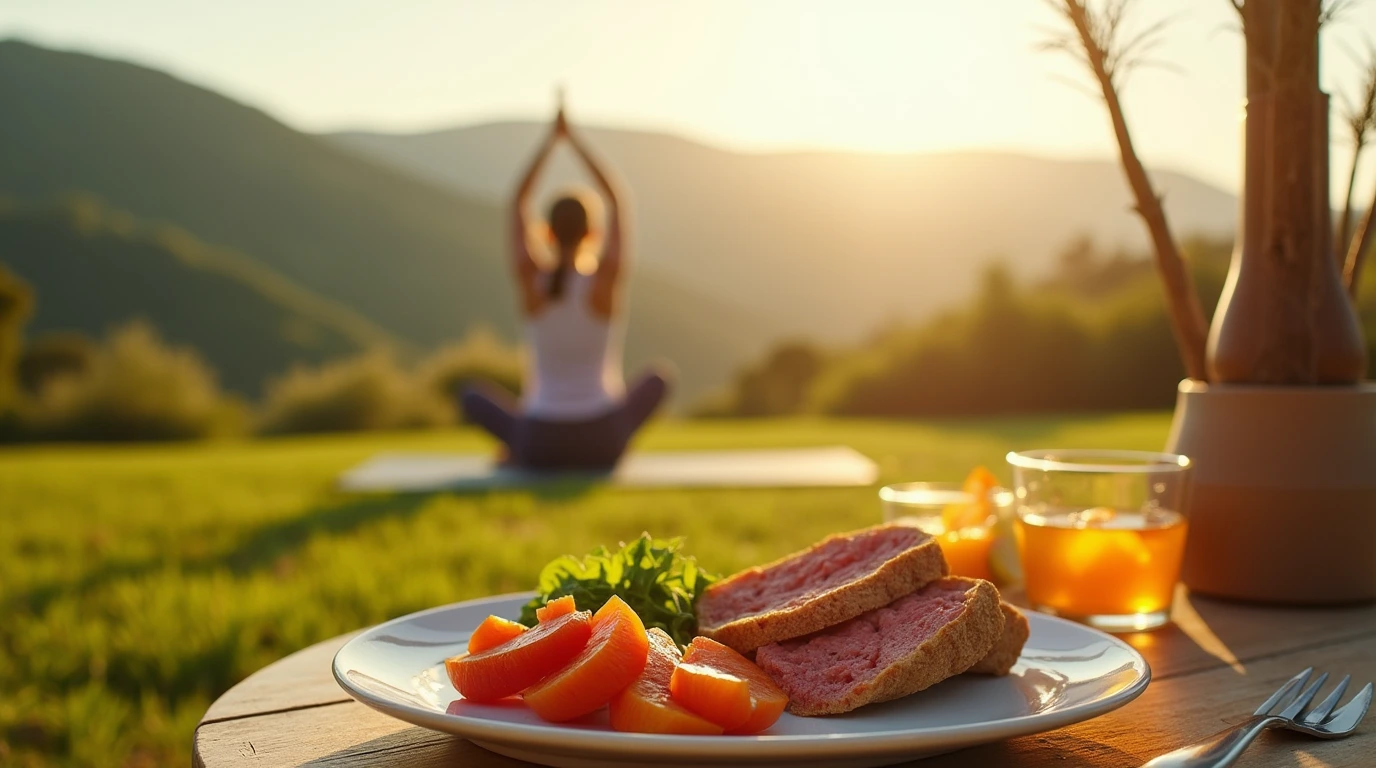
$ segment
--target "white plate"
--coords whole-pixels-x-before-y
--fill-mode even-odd
[[[1031,636],[1012,674],[1001,679],[963,674],[910,697],[837,716],[805,718],[785,714],[767,733],[756,736],[674,736],[618,733],[607,728],[605,710],[577,724],[556,725],[543,722],[521,704],[481,705],[465,702],[449,684],[442,660],[465,650],[469,634],[489,613],[515,619],[529,593],[458,603],[405,616],[368,629],[343,646],[333,661],[334,677],[349,694],[366,705],[407,722],[462,736],[493,752],[545,765],[578,767],[652,764],[656,766],[785,764],[797,766],[873,766],[886,765],[1007,738],[1051,730],[1104,714],[1133,700],[1147,687],[1151,672],[1143,657],[1122,641],[1084,626],[1040,614],[1030,614]]]

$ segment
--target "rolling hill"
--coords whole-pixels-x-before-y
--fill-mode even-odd
[[[823,153],[745,154],[717,149],[669,135],[591,127],[589,140],[616,165],[637,197],[638,252],[644,262],[702,291],[763,312],[797,335],[842,339],[868,332],[886,319],[919,316],[965,296],[984,262],[1001,257],[1021,274],[1045,273],[1070,237],[1087,232],[1103,243],[1144,248],[1146,240],[1117,165],[1106,161],[1067,161],[1007,154],[970,152],[920,155]],[[341,146],[471,197],[496,202],[504,199],[544,127],[533,123],[496,123],[419,134],[339,133],[330,137]],[[1153,172],[1178,234],[1230,232],[1237,206],[1232,196],[1183,174]],[[552,167],[546,190],[578,178],[572,159],[565,154]]]
[[[240,392],[256,395],[265,372],[282,372],[295,362],[314,363],[380,346],[400,347],[394,338],[351,310],[312,294],[232,252],[208,247],[183,231],[167,226],[152,226],[88,199],[74,198],[56,206],[33,210],[10,207],[0,208],[0,262],[31,285],[38,286],[38,303],[27,327],[30,336],[52,331],[78,331],[93,337],[136,317],[154,324],[168,341],[196,347],[206,359],[214,361],[222,384]]]
[[[0,44],[0,98],[9,117],[0,122],[0,191],[22,200],[49,200],[73,192],[88,192],[143,219],[173,223],[209,243],[236,249],[315,291],[344,302],[397,333],[424,342],[437,341],[500,308],[482,306],[480,299],[498,290],[503,274],[495,258],[499,240],[491,206],[441,192],[406,176],[348,156],[255,110],[157,71],[85,55],[52,51],[12,41]],[[474,291],[456,302],[456,290],[465,283]]]
[[[147,222],[172,224],[217,249],[232,250],[307,291],[347,307],[398,339],[424,347],[460,337],[473,324],[485,322],[512,339],[517,326],[503,253],[500,217],[492,202],[467,197],[291,129],[258,110],[148,68],[82,54],[49,50],[13,40],[0,42],[0,193],[27,204],[46,204],[72,193],[88,193]],[[648,267],[640,271],[629,305],[635,317],[626,343],[629,365],[662,356],[677,362],[689,395],[717,383],[776,335],[780,326],[727,300],[709,299]],[[81,274],[61,272],[36,281],[39,299],[58,289],[52,281],[85,279]],[[191,283],[151,272],[144,277],[169,292],[193,289]],[[51,315],[44,322],[78,326],[73,318]],[[182,308],[193,314],[199,306],[192,295]],[[226,361],[207,355],[218,368]]]

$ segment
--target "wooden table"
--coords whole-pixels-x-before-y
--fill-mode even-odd
[[[1376,681],[1376,605],[1317,610],[1260,608],[1188,596],[1183,591],[1177,601],[1174,627],[1126,637],[1150,661],[1154,679],[1140,699],[1108,715],[1060,730],[973,748],[920,762],[923,768],[963,766],[1072,767],[1135,767],[1154,756],[1240,721],[1288,678],[1306,666],[1354,677],[1354,682]],[[487,752],[460,738],[415,727],[370,710],[346,696],[332,678],[329,663],[348,635],[314,645],[262,669],[233,688],[211,706],[195,732],[193,760],[197,767],[356,766],[447,768],[518,766],[526,764]],[[1262,737],[1243,756],[1238,766],[1376,766],[1376,716],[1374,712],[1353,737],[1331,743],[1273,732]]]

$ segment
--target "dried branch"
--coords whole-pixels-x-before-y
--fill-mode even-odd
[[[1150,26],[1120,46],[1116,53],[1119,59],[1129,63],[1135,57],[1139,57],[1162,42],[1161,35],[1173,20],[1172,18],[1165,18]]]
[[[1078,82],[1072,78],[1058,74],[1054,74],[1049,77],[1053,80],[1091,99],[1096,99],[1100,98],[1099,94],[1094,90],[1082,83]]]
[[[1074,29],[1074,36],[1066,35],[1053,39],[1045,48],[1070,53],[1085,64],[1096,80],[1110,117],[1119,149],[1122,167],[1136,202],[1136,210],[1146,225],[1152,240],[1158,269],[1163,279],[1173,330],[1188,374],[1192,379],[1206,380],[1205,349],[1207,327],[1192,279],[1171,232],[1165,212],[1133,145],[1118,92],[1124,78],[1146,60],[1142,57],[1164,28],[1164,23],[1153,24],[1124,43],[1119,40],[1132,0],[1108,0],[1100,10],[1090,10],[1085,0],[1045,0]]]
[[[1360,0],[1326,0],[1321,7],[1319,15],[1319,24],[1321,27],[1329,23],[1337,20],[1362,1]]]
[[[1359,223],[1346,256],[1344,272],[1344,281],[1350,295],[1356,297],[1359,287],[1360,279],[1365,257],[1376,243],[1376,227],[1373,223],[1373,215],[1376,211],[1376,189],[1373,189],[1373,196],[1360,223]]]
[[[1376,48],[1368,42],[1367,60],[1364,86],[1360,95],[1356,100],[1344,100],[1341,119],[1348,132],[1353,144],[1352,159],[1344,205],[1337,234],[1340,253],[1350,245],[1353,194],[1360,158],[1372,131],[1376,129]]]
[[[1376,223],[1372,222],[1376,214],[1376,189],[1373,189],[1372,199],[1350,240],[1348,246],[1344,267],[1344,281],[1350,295],[1356,297],[1366,256],[1370,251],[1376,238]],[[1348,118],[1355,118],[1359,110],[1367,116],[1364,134],[1376,133],[1376,49],[1368,44],[1367,83],[1363,94],[1367,102],[1358,110],[1351,110]],[[1350,179],[1348,191],[1348,208],[1343,216],[1345,226],[1352,194],[1352,183]],[[1349,127],[1356,132],[1357,128],[1354,121],[1349,120]],[[1354,155],[1354,176],[1356,159]]]

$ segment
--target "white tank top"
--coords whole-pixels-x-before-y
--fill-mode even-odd
[[[589,296],[595,276],[580,274],[571,268],[566,274],[563,295],[545,305],[538,316],[527,319],[527,336],[532,355],[523,409],[527,415],[555,421],[575,421],[604,415],[624,399],[621,330],[618,319],[604,320],[593,313]]]

